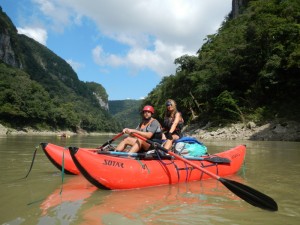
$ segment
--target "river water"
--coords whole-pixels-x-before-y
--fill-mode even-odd
[[[80,224],[133,225],[176,224],[235,225],[261,224],[266,225],[290,225],[299,224],[300,216],[300,196],[299,192],[300,182],[300,142],[224,141],[204,141],[210,153],[220,152],[240,144],[247,144],[247,152],[245,164],[238,174],[228,178],[243,183],[272,197],[277,202],[279,210],[275,212],[265,211],[248,204],[236,196],[218,181],[214,179],[203,181],[125,191],[110,191],[97,189],[80,176],[62,175],[50,162],[39,147],[31,173],[26,179],[22,179],[28,172],[32,159],[34,150],[38,147],[40,142],[48,142],[64,146],[96,147],[113,137],[112,136],[75,136],[65,139],[61,139],[54,136],[0,136],[0,203],[0,224],[18,225],[23,224],[29,225]]]

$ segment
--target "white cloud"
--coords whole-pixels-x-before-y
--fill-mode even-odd
[[[51,28],[56,31],[59,32],[63,32],[64,28],[67,26],[71,25],[71,23],[78,24],[80,24],[79,19],[81,17],[79,13],[76,13],[76,15],[73,15],[72,10],[64,4],[60,4],[59,1],[53,0],[55,1],[49,0],[31,0],[35,3],[36,3],[42,13],[53,22]]]
[[[47,38],[48,37],[47,32],[46,30],[41,28],[35,27],[26,27],[22,28],[18,27],[17,29],[19,34],[23,34],[27,36],[32,38],[38,42],[46,46]]]
[[[102,47],[100,46],[96,46],[92,51],[92,55],[95,63],[101,66],[109,65],[112,66],[122,66],[126,64],[125,60],[118,56],[113,54],[108,54],[104,52]]]
[[[201,46],[205,37],[210,34],[215,33],[224,19],[230,13],[232,0],[138,0],[129,0],[125,1],[113,0],[108,1],[104,0],[100,0],[96,1],[92,0],[33,0],[39,5],[42,12],[54,22],[52,23],[61,29],[73,23],[79,25],[81,20],[84,16],[95,22],[101,34],[121,44],[128,46],[128,52],[124,55],[103,51],[102,47],[97,46],[92,50],[94,59],[97,64],[101,66],[126,66],[136,71],[140,69],[149,68],[157,73],[161,76],[168,75],[175,72],[174,59],[185,54],[195,54]]]
[[[167,75],[174,74],[175,68],[174,59],[184,54],[188,54],[192,55],[193,52],[184,51],[184,46],[179,46],[167,45],[158,40],[154,44],[154,50],[150,50],[143,48],[139,47],[135,47],[131,48],[129,52],[124,56],[120,56],[113,54],[106,53],[101,46],[97,46],[93,49],[92,53],[95,64],[96,62],[99,66],[103,66],[107,65],[116,67],[117,66],[126,66],[132,68],[132,70],[136,72],[146,68],[151,70],[157,73],[158,75],[163,76]]]

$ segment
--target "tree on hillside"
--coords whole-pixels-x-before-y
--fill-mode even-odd
[[[198,50],[197,57],[185,55],[175,60],[178,67],[175,75],[163,78],[161,82],[146,98],[144,102],[153,102],[162,117],[163,103],[166,98],[174,98],[186,119],[191,120],[195,119],[203,122],[211,120],[217,124],[221,122],[224,123],[250,120],[259,121],[276,117],[282,117],[299,120],[300,106],[300,32],[299,18],[300,10],[300,1],[294,0],[277,1],[277,0],[253,1],[248,2],[242,13],[233,18],[226,18],[224,22],[216,34],[207,36],[205,44]]]

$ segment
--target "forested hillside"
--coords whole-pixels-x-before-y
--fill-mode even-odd
[[[300,121],[300,47],[300,0],[233,0],[233,11],[228,14],[218,32],[207,36],[205,42],[197,52],[196,56],[184,55],[174,60],[177,67],[176,74],[164,77],[159,84],[150,92],[145,100],[141,101],[128,100],[108,102],[108,96],[105,90],[100,84],[83,82],[78,79],[77,75],[67,63],[44,46],[23,35],[18,35],[16,29],[5,13],[0,10],[0,124],[20,128],[28,126],[39,129],[71,129],[75,131],[81,129],[88,131],[118,131],[126,126],[135,127],[140,118],[139,111],[141,105],[150,104],[154,106],[156,111],[155,116],[162,120],[164,112],[166,99],[171,98],[175,99],[187,123],[201,123],[205,124],[209,121],[215,125],[249,121],[260,122],[271,120],[293,120]]]
[[[109,111],[115,119],[119,122],[122,127],[123,128],[127,127],[132,128],[136,128],[139,123],[141,119],[141,113],[140,115],[141,110],[141,106],[142,100],[117,100],[115,101],[109,101]]]
[[[35,129],[46,129],[50,130],[63,129],[93,131],[116,131],[120,129],[119,123],[116,122],[108,112],[108,96],[104,88],[99,84],[92,82],[83,82],[78,79],[77,75],[68,63],[44,46],[32,39],[24,35],[18,35],[16,29],[10,20],[0,7],[0,54],[0,123],[13,128],[31,127]]]
[[[156,107],[159,116],[162,117],[165,108],[164,103],[167,98],[172,98],[177,101],[179,109],[183,114],[186,121],[200,122],[205,124],[209,121],[217,125],[240,121],[244,122],[249,121],[262,122],[274,119],[283,119],[300,120],[300,14],[300,0],[253,0],[247,1],[240,14],[233,17],[232,13],[226,18],[217,33],[207,36],[205,44],[199,49],[196,56],[185,55],[175,60],[178,67],[175,75],[164,77],[160,83],[145,99],[144,104],[151,103]]]

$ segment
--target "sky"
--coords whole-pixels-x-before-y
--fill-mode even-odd
[[[81,81],[91,81],[99,83],[106,89],[109,100],[142,99],[158,85],[163,77],[175,74],[176,68],[173,60],[184,55],[196,55],[207,35],[216,33],[219,27],[231,10],[232,0],[0,0],[0,5],[2,9],[10,18],[20,34],[24,34],[34,39],[44,45],[71,65]]]

